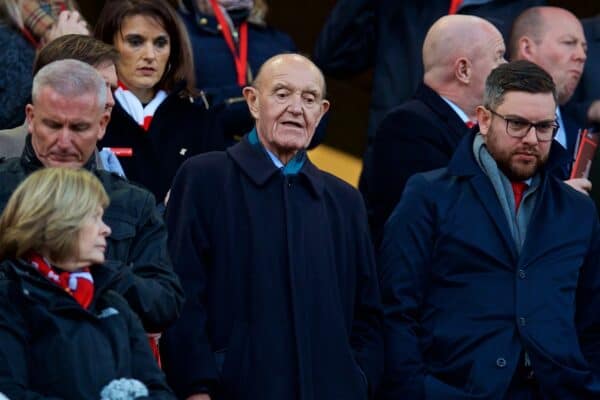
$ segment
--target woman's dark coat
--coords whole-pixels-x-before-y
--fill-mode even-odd
[[[94,266],[91,270],[95,282],[95,295],[88,310],[81,307],[72,296],[37,272],[30,265],[20,261],[4,261],[0,266],[0,391],[11,399],[99,399],[101,390],[114,379],[127,378],[137,379],[146,385],[152,399],[175,399],[150,351],[145,333],[138,319],[121,296],[109,288],[120,272],[108,266]]]
[[[150,128],[146,131],[134,121],[116,101],[104,138],[99,143],[99,148],[106,147],[129,148],[133,151],[132,157],[118,157],[128,179],[144,186],[154,194],[158,203],[163,202],[178,168],[189,157],[204,152],[224,149],[223,135],[218,122],[218,116],[212,111],[199,104],[192,103],[190,99],[180,97],[177,92],[168,96],[155,112]]]

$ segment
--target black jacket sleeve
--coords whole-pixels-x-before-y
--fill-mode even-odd
[[[199,212],[201,205],[197,203],[202,197],[200,192],[203,185],[197,171],[198,167],[193,162],[198,158],[192,158],[182,165],[174,181],[166,213],[166,222],[169,233],[168,248],[174,260],[174,268],[182,282],[186,298],[181,317],[164,335],[161,344],[161,352],[164,368],[169,383],[179,398],[185,398],[193,394],[208,392],[216,383],[218,379],[217,367],[207,331],[206,289],[207,283],[207,258],[210,247],[206,227]]]
[[[374,65],[376,48],[375,38],[376,34],[376,26],[375,9],[377,1],[373,0],[340,0],[336,4],[318,37],[314,52],[314,59],[317,65],[327,74],[341,76],[359,73]]]
[[[183,302],[183,292],[178,277],[173,271],[167,248],[167,233],[163,220],[156,210],[153,197],[148,191],[143,191],[144,196],[132,197],[129,201],[138,203],[137,215],[117,211],[105,214],[105,218],[112,230],[106,262],[116,264],[122,273],[122,277],[113,288],[126,299],[133,310],[140,318],[147,332],[160,332],[164,330],[178,318]]]

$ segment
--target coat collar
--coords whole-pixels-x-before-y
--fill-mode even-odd
[[[472,147],[476,132],[471,132],[461,141],[448,166],[447,172],[454,177],[469,179],[470,184],[477,196],[488,213],[503,239],[505,245],[508,252],[515,261],[519,256],[511,235],[509,226],[494,189],[489,179],[479,166],[474,156]],[[567,153],[558,142],[552,142],[547,164],[540,172],[541,181],[538,190],[538,200],[527,231],[527,236],[522,250],[521,257],[530,258],[534,256],[531,246],[532,242],[530,231],[537,228],[536,214],[545,207],[539,207],[545,196],[549,171],[561,164]]]
[[[448,172],[452,175],[464,177],[484,174],[477,163],[472,150],[472,143],[477,133],[472,131],[462,139],[451,160],[448,166]],[[568,157],[568,152],[557,142],[553,141],[551,145],[549,157],[547,162],[542,171],[542,178],[546,171],[551,171],[560,166],[565,162],[565,158]]]
[[[41,162],[37,157],[33,148],[31,141],[31,134],[28,134],[26,138],[25,145],[21,157],[20,161],[22,166],[27,173],[31,173],[35,171],[44,167],[44,166]],[[94,171],[97,167],[96,161],[96,157],[97,151],[92,156],[83,166],[83,168],[89,171]]]
[[[421,83],[415,93],[414,98],[419,100],[426,104],[436,116],[446,124],[450,128],[448,133],[455,138],[460,139],[466,135],[470,130],[455,111],[448,105],[438,93],[424,83]]]
[[[248,141],[248,135],[245,135],[240,142],[229,148],[226,151],[229,156],[240,168],[256,186],[263,186],[273,177],[281,172],[266,155],[261,152],[256,146],[251,145]],[[297,175],[307,182],[313,193],[318,197],[322,196],[325,186],[323,174],[308,158]]]
[[[37,272],[26,262],[22,260],[11,260],[2,263],[2,268],[6,268],[12,272],[19,282],[24,294],[38,302],[45,304],[52,310],[73,309],[86,312],[71,296],[58,286],[54,284]],[[94,281],[94,298],[88,310],[92,310],[97,300],[103,293],[111,288],[117,280],[121,277],[122,273],[117,264],[112,262],[108,262],[102,265],[97,265],[90,268]]]

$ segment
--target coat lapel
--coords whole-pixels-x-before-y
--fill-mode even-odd
[[[485,210],[490,217],[491,223],[495,227],[507,250],[506,254],[510,254],[513,260],[517,260],[517,250],[505,215],[502,209],[496,193],[490,180],[481,169],[477,163],[473,154],[472,144],[476,134],[473,132],[464,137],[452,158],[448,166],[448,172],[460,178],[465,178],[470,180],[470,187]]]

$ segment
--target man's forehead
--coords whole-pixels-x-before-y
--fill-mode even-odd
[[[321,87],[318,80],[295,79],[289,76],[282,74],[283,75],[274,76],[272,80],[269,82],[269,86],[272,88],[284,87],[294,89],[299,89],[303,91],[321,92]]]

